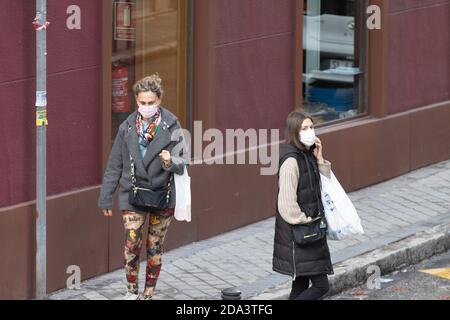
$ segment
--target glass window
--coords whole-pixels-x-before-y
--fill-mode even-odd
[[[186,59],[187,1],[183,0],[113,0],[113,24],[112,73],[112,139],[114,139],[119,126],[135,109],[135,101],[132,90],[132,86],[137,80],[157,72],[163,80],[164,95],[162,105],[177,115],[183,124],[185,115]]]
[[[354,0],[304,0],[303,29],[303,109],[314,117],[316,124],[355,116],[365,112],[364,94],[365,90],[364,56],[366,52],[365,45],[365,32],[361,32],[364,19],[364,1]]]

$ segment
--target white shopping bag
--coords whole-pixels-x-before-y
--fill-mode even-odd
[[[364,232],[360,219],[354,206],[346,193],[332,172],[330,179],[321,174],[321,178],[322,192],[321,191],[323,205],[325,210],[325,215],[328,227],[328,238],[331,240],[342,240],[358,234],[364,234]]]
[[[185,167],[183,175],[174,174],[175,189],[176,199],[175,211],[174,216],[176,220],[180,221],[184,221],[191,222],[191,179],[188,174],[187,167]]]

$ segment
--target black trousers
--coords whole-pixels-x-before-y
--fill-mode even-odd
[[[325,274],[319,274],[321,275],[307,276],[300,276],[295,279],[292,283],[292,289],[290,295],[289,300],[317,300],[324,296],[329,290],[329,285],[328,276]],[[312,285],[310,288],[310,282],[311,281]]]

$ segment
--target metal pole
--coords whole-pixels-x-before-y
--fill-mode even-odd
[[[47,90],[46,31],[46,0],[36,0],[36,9],[37,13],[35,18],[37,63],[36,76],[36,110],[37,142],[36,152],[37,158],[36,202],[37,215],[36,228],[36,241],[37,245],[36,252],[36,299],[44,299],[47,293],[46,286],[46,223],[47,216],[46,207],[46,137],[47,115]],[[41,27],[37,29],[36,25]]]

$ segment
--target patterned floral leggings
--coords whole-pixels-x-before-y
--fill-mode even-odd
[[[128,284],[127,288],[129,292],[137,294],[138,290],[139,261],[140,253],[142,248],[144,227],[147,216],[150,217],[147,242],[147,257],[146,276],[144,296],[153,296],[161,268],[161,257],[163,249],[164,240],[170,223],[173,219],[174,209],[169,208],[164,210],[158,210],[156,209],[148,214],[141,214],[129,211],[123,211],[122,217],[125,229],[125,248],[124,252],[126,276]]]

